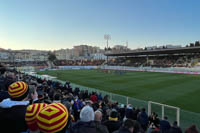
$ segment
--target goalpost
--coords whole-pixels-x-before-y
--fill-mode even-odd
[[[155,102],[149,101],[148,102],[148,115],[150,116],[153,111],[156,110],[155,107],[153,110],[153,105],[154,107],[157,106],[157,110],[157,111],[154,112],[158,113],[158,109],[161,109],[161,117],[163,120],[165,115],[166,117],[167,111],[166,112],[167,108],[170,109],[175,110],[174,112],[176,113],[176,118],[175,118],[177,122],[178,126],[180,126],[180,108],[168,105]]]

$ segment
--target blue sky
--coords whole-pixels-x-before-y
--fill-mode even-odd
[[[125,45],[127,40],[130,48],[136,48],[155,45],[175,44],[176,45],[180,44],[185,45],[200,39],[200,13],[199,15],[200,7],[200,0],[0,0],[0,47],[15,49],[43,49],[50,50],[64,48],[71,48],[75,45],[86,44],[103,48],[107,45],[104,39],[104,34],[111,34],[110,46],[117,45]]]

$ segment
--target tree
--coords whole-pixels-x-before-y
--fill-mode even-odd
[[[53,61],[57,60],[57,58],[55,54],[53,53],[49,53],[48,60],[51,62],[55,62]]]

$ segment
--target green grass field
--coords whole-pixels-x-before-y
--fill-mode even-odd
[[[162,73],[140,72],[134,72],[130,71],[123,75],[109,74],[103,73],[96,70],[59,70],[55,71],[49,71],[39,72],[39,74],[46,74],[58,77],[58,79],[66,81],[66,80],[71,82],[77,84],[106,91],[119,94],[144,100],[149,101],[149,100],[170,105],[177,106],[184,110],[188,110],[194,112],[200,112],[200,107],[198,102],[200,99],[200,75],[194,75],[176,74]]]

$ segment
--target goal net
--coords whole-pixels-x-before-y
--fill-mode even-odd
[[[158,114],[158,117],[162,119],[164,119],[164,116],[167,116],[169,121],[172,123],[175,121],[177,121],[179,127],[180,125],[180,108],[168,105],[155,102],[149,101],[148,104],[148,114],[150,117],[151,113],[156,112],[154,113]]]

